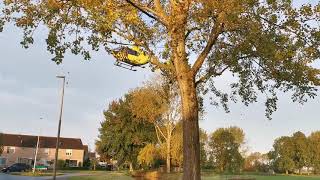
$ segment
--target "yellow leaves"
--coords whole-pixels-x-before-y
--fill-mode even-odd
[[[282,51],[277,51],[274,56],[275,59],[278,60],[285,60],[283,59],[284,57],[284,53],[283,55]]]
[[[102,6],[101,1],[97,0],[78,0],[76,1],[84,7],[90,8],[97,7],[101,6],[101,4]]]
[[[171,152],[170,150],[171,154],[172,163],[178,166],[181,166],[183,162],[183,139],[182,124],[178,124],[176,128],[175,132],[172,139]]]
[[[8,4],[14,3],[14,0],[5,0],[2,2],[6,5],[10,5]]]
[[[54,10],[58,10],[62,8],[63,7],[63,3],[59,1],[55,0],[48,0],[47,3],[48,9]]]
[[[303,5],[300,9],[300,13],[304,16],[312,16],[313,14],[313,10],[311,4],[305,4],[307,5]]]
[[[318,52],[316,48],[312,47],[306,47],[305,50],[306,54],[308,54],[310,56],[316,56],[316,55]]]
[[[213,22],[218,23],[224,23],[224,26],[226,30],[231,30],[236,29],[240,26],[243,25],[244,20],[243,20],[250,11],[252,11],[253,6],[256,6],[257,2],[256,0],[200,0],[198,1],[199,5],[191,10],[195,11],[192,13],[194,17],[197,22],[202,23],[208,22],[208,20],[213,19]]]
[[[22,17],[16,20],[16,25],[18,26],[31,25],[29,24],[33,23],[33,19],[30,17]]]
[[[159,118],[160,118],[167,108],[166,104],[159,94],[155,89],[147,88],[141,88],[135,90],[131,93],[132,95],[132,101],[131,108],[134,114],[137,118],[145,120],[150,122],[154,122]]]
[[[138,157],[137,157],[139,164],[148,165],[153,165],[155,162],[158,157],[159,159],[159,151],[155,145],[151,144],[147,144],[144,148],[140,150]]]

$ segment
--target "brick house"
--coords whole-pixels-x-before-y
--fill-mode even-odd
[[[24,163],[32,165],[34,161],[38,136],[25,135],[11,134],[2,134],[2,140],[3,152],[0,157],[0,167],[6,167],[11,165],[15,163]],[[58,158],[60,160],[64,160],[67,166],[72,167],[77,167],[82,166],[84,158],[85,152],[81,139],[77,138],[60,138],[60,142]],[[44,165],[52,167],[55,157],[56,137],[51,137],[39,136],[39,146],[37,158],[37,165]]]

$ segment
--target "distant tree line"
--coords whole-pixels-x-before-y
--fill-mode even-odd
[[[174,130],[171,135],[170,142],[164,141],[159,141],[159,138],[165,139],[169,136],[167,134],[162,137],[158,135],[159,131],[168,133],[167,123],[172,123],[172,121],[164,121],[164,124],[156,124],[160,127],[155,127],[154,123],[140,118],[133,113],[132,107],[134,100],[131,92],[122,98],[112,102],[104,112],[105,119],[101,124],[99,138],[96,143],[96,149],[99,154],[110,159],[116,159],[118,168],[129,167],[131,170],[136,169],[150,169],[157,168],[161,165],[167,165],[166,161],[169,153],[170,166],[177,169],[181,169],[183,162],[182,125],[181,121],[174,122]],[[214,169],[218,172],[224,173],[225,172],[238,173],[242,170],[244,162],[244,158],[241,153],[241,147],[244,143],[245,136],[243,130],[237,127],[231,127],[227,128],[220,128],[210,134],[207,133],[203,130],[200,131],[201,167],[206,168]],[[170,143],[171,145],[169,150],[166,143]]]
[[[302,174],[302,170],[305,169],[306,173],[310,173],[311,172],[316,173],[320,173],[320,131],[313,132],[308,137],[303,133],[299,131],[290,136],[284,136],[277,138],[274,142],[273,146],[273,150],[268,153],[270,160],[270,164],[276,172],[289,174],[290,173],[297,173]]]
[[[130,170],[137,169],[150,169],[159,167],[161,165],[165,166],[167,172],[171,172],[172,166],[179,170],[183,165],[183,139],[181,115],[181,109],[178,91],[175,86],[171,84],[170,80],[162,77],[157,77],[145,83],[143,87],[137,88],[129,92],[121,98],[110,103],[104,113],[105,118],[100,127],[98,140],[96,142],[96,149],[101,156],[117,160],[117,167],[129,167]],[[213,168],[220,172],[240,172],[244,163],[244,159],[240,151],[241,147],[244,143],[245,136],[243,130],[237,127],[231,127],[227,128],[221,128],[208,135],[204,130],[200,130],[200,146],[201,164],[202,168]]]
[[[170,80],[157,77],[146,83],[142,87],[131,90],[121,98],[110,103],[104,113],[104,119],[99,130],[99,136],[96,142],[96,150],[105,161],[112,159],[117,161],[116,167],[120,168],[123,167],[131,170],[138,169],[151,169],[164,166],[169,173],[173,168],[180,170],[183,165],[183,136],[181,116],[180,117],[181,109],[177,91],[172,84],[169,87]],[[297,132],[290,136],[284,136],[277,138],[274,142],[273,149],[266,154],[255,152],[248,154],[246,147],[244,131],[238,127],[233,126],[225,128],[220,128],[209,134],[200,128],[200,160],[202,169],[212,169],[219,173],[240,173],[244,171],[262,172],[291,173],[301,173],[304,168],[309,172],[319,173],[320,169],[320,132],[313,132],[308,138],[301,132]]]

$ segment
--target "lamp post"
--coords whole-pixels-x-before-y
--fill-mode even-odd
[[[33,170],[33,175],[35,172],[37,160],[37,157],[39,148],[39,144],[40,136],[41,133],[39,133],[37,140],[36,150],[34,159]],[[44,118],[40,117],[40,121],[41,120]]]
[[[33,175],[35,172],[37,160],[38,151],[39,147],[39,141],[40,137],[38,134],[36,149],[34,160],[33,169]]]
[[[58,159],[58,155],[60,136],[61,124],[63,109],[64,97],[65,81],[65,76],[56,76],[57,78],[62,79],[63,79],[63,83],[61,96],[61,100],[60,111],[59,120],[58,129],[56,145],[55,157],[53,171],[53,180],[56,180],[57,163]]]

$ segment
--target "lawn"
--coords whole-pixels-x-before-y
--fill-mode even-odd
[[[252,175],[230,175],[226,176],[214,175],[206,174],[202,176],[202,180],[228,180],[234,178],[240,178],[244,179],[249,178],[253,178],[257,180],[316,180],[316,179],[320,180],[320,176],[294,176],[276,175],[272,176]],[[67,180],[134,180],[135,178],[130,177],[127,173],[123,172],[101,172],[99,173],[91,175],[93,176],[73,177],[72,177]],[[181,179],[181,174],[164,174],[160,179],[170,180],[174,180]]]
[[[204,180],[226,180],[234,178],[244,179],[248,178],[259,180],[313,180],[320,179],[320,176],[316,177],[306,176],[285,176],[281,175],[271,176],[253,175],[243,175],[239,176],[205,176],[201,178]]]
[[[40,170],[40,172],[38,171],[34,173],[32,172],[14,172],[9,174],[13,175],[26,176],[51,176],[54,174],[51,172],[44,172],[46,171],[42,172]],[[65,174],[63,173],[57,173],[57,176]]]
[[[135,179],[129,176],[124,172],[99,172],[97,173],[93,173],[89,176],[73,177],[71,177],[67,180],[131,180]]]

